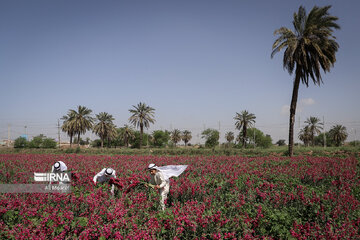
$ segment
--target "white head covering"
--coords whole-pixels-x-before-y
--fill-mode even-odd
[[[61,162],[56,162],[54,165],[54,169],[58,170],[59,169],[60,169],[61,164],[59,163]]]
[[[157,169],[157,168],[156,164],[152,163],[150,164],[149,164],[148,168],[149,170],[153,169]]]
[[[109,168],[108,167],[105,171],[105,174],[108,175],[112,175],[113,173],[113,169]]]

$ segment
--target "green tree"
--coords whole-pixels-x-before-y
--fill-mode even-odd
[[[96,122],[94,126],[93,127],[93,132],[99,136],[101,140],[101,146],[103,149],[104,141],[104,140],[114,136],[115,135],[114,130],[115,132],[115,125],[113,124],[113,120],[114,120],[113,116],[105,112],[101,112],[98,114],[96,114]]]
[[[125,146],[128,147],[129,147],[129,141],[135,138],[134,131],[131,127],[125,124],[123,128],[121,128],[120,135],[123,140]]]
[[[311,134],[309,126],[306,126],[300,130],[299,135],[299,139],[303,142],[305,146],[309,146],[309,145],[311,141]]]
[[[149,135],[145,133],[144,133],[141,135],[139,131],[134,131],[134,136],[135,136],[134,138],[129,140],[129,142],[131,146],[131,148],[139,148],[141,143],[142,147],[143,146],[147,144],[148,143]]]
[[[143,141],[143,131],[144,127],[148,129],[150,125],[150,123],[155,123],[154,114],[155,109],[145,104],[140,102],[137,106],[132,105],[134,109],[129,109],[130,113],[132,114],[130,118],[129,117],[129,122],[135,126],[140,128],[140,137],[141,141],[139,141],[139,148],[141,148]]]
[[[17,137],[19,138],[15,139],[14,146],[14,148],[26,148],[28,146],[28,142],[25,137]]]
[[[318,146],[324,146],[324,133],[320,133],[319,135],[315,137],[315,145]],[[330,136],[329,132],[325,132],[326,146],[331,146],[335,145],[333,141]]]
[[[184,141],[185,146],[187,146],[187,144],[192,138],[191,132],[187,130],[184,130],[182,133],[181,137],[182,141]]]
[[[279,146],[283,146],[286,145],[285,141],[287,140],[281,139],[279,140],[275,143]]]
[[[267,148],[271,147],[272,143],[272,140],[270,135],[265,135],[261,130],[254,128],[250,128],[248,129],[248,133],[249,139],[248,137],[249,143],[250,143],[254,144],[259,147],[263,148]],[[255,140],[254,138],[255,135]]]
[[[323,123],[319,122],[321,121],[319,118],[310,116],[305,122],[307,124],[309,133],[310,135],[310,140],[313,147],[315,144],[315,143],[314,139],[316,135],[320,134],[323,127],[322,128]]]
[[[298,12],[294,13],[293,26],[295,30],[294,33],[291,29],[284,27],[276,30],[274,34],[279,36],[273,44],[271,58],[278,52],[285,48],[283,59],[283,67],[291,74],[295,71],[295,80],[294,78],[292,97],[290,107],[289,134],[289,155],[293,156],[293,139],[295,116],[299,87],[300,81],[308,87],[309,78],[313,79],[314,84],[320,86],[322,79],[320,71],[322,68],[324,72],[329,72],[336,60],[335,54],[339,46],[333,35],[333,30],[341,28],[336,22],[338,18],[329,14],[328,11],[331,6],[319,7],[314,7],[307,16],[304,6],[300,6]]]
[[[215,146],[219,145],[219,137],[220,135],[218,130],[208,128],[202,132],[202,138],[205,138],[205,146],[211,148],[215,147]]]
[[[255,122],[256,117],[254,114],[250,113],[246,110],[240,113],[236,113],[236,117],[235,115],[234,120],[236,120],[235,124],[236,128],[237,129],[241,131],[242,129],[242,135],[241,140],[242,138],[242,143],[243,147],[246,147],[247,129],[252,126]]]
[[[170,132],[166,131],[159,130],[155,130],[157,131],[153,131],[152,136],[153,138],[152,145],[156,147],[163,147],[167,145],[169,140],[170,140]]]
[[[92,110],[89,109],[84,106],[78,106],[77,110],[70,109],[68,115],[72,117],[71,118],[69,124],[73,127],[74,131],[74,133],[78,135],[78,139],[80,139],[80,134],[85,134],[87,130],[91,130],[94,121],[93,117],[91,117]],[[80,145],[80,141],[78,141],[78,146]]]
[[[174,129],[171,133],[171,140],[175,145],[176,148],[176,144],[181,140],[181,131],[177,129]]]
[[[346,129],[346,127],[341,125],[334,125],[329,131],[330,138],[334,141],[335,145],[338,146],[342,145],[345,141],[348,135]]]
[[[232,132],[228,132],[225,134],[225,138],[229,144],[233,141],[235,137],[234,138],[234,133]]]
[[[70,138],[70,147],[72,146],[73,138],[73,137],[75,133],[74,123],[73,118],[74,120],[75,116],[73,112],[69,111],[67,115],[65,115],[60,119],[63,120],[63,123],[61,127],[62,131],[67,133]]]
[[[41,147],[44,148],[56,148],[57,144],[57,143],[54,139],[48,138],[44,138],[46,139],[43,139]]]
[[[43,142],[46,137],[42,134],[39,135],[34,137],[33,138],[29,143],[29,145],[28,143],[29,148],[41,148],[42,146],[42,144]]]
[[[235,138],[234,133],[232,132],[229,132],[225,133],[225,138],[227,142],[226,146],[229,147],[232,143]]]

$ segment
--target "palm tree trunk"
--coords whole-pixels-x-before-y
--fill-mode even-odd
[[[243,147],[246,147],[246,140],[247,128],[245,124],[244,123],[243,130],[243,141],[242,139],[243,143]]]
[[[80,131],[78,134],[78,147],[80,147]]]
[[[139,147],[141,150],[143,138],[143,126],[144,125],[140,124],[140,143]]]
[[[293,137],[294,133],[294,129],[295,117],[296,109],[298,94],[300,79],[300,69],[301,68],[297,67],[296,72],[295,81],[294,81],[292,97],[290,108],[290,112],[289,129],[289,148],[288,146],[289,156],[292,157],[293,155],[293,147],[294,141]]]
[[[72,145],[72,142],[73,134],[70,134],[70,149]]]
[[[104,143],[103,137],[101,137],[101,148],[103,148],[103,141]]]

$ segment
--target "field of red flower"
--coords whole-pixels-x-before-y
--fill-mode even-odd
[[[33,183],[33,172],[49,172],[52,164],[60,160],[66,163],[69,169],[78,177],[72,181],[72,194],[0,193],[0,238],[21,239],[215,239],[360,239],[360,168],[357,158],[335,158],[302,156],[290,158],[282,157],[271,157],[251,158],[234,156],[212,157],[101,156],[14,154],[2,154],[0,158],[0,184]],[[148,181],[150,176],[144,169],[151,162],[161,165],[178,164],[188,164],[188,168],[179,178],[171,179],[167,208],[164,212],[159,209],[159,195],[153,190],[138,182]],[[113,167],[124,186],[116,193],[115,198],[111,198],[108,185],[93,186],[92,177],[104,167]]]

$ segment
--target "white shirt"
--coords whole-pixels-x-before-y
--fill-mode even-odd
[[[155,175],[151,175],[150,183],[154,185],[159,185],[160,188],[164,188],[165,186],[169,186],[169,180],[165,180],[164,176],[162,172],[158,170]]]
[[[57,161],[60,163],[60,166],[56,171],[54,166],[55,164],[53,165],[51,171],[52,173],[57,172],[62,172],[67,171],[67,167],[65,163],[61,161]],[[64,183],[60,181],[59,184],[63,184]],[[51,180],[49,183],[52,184]]]
[[[106,175],[105,172],[107,168],[103,168],[100,172],[95,175],[93,179],[93,180],[96,185],[96,182],[103,183],[103,182],[107,182],[112,178],[116,178],[116,173],[114,169],[112,169],[113,171],[112,170],[112,175]],[[112,184],[111,192],[113,193],[114,191],[114,184]]]

